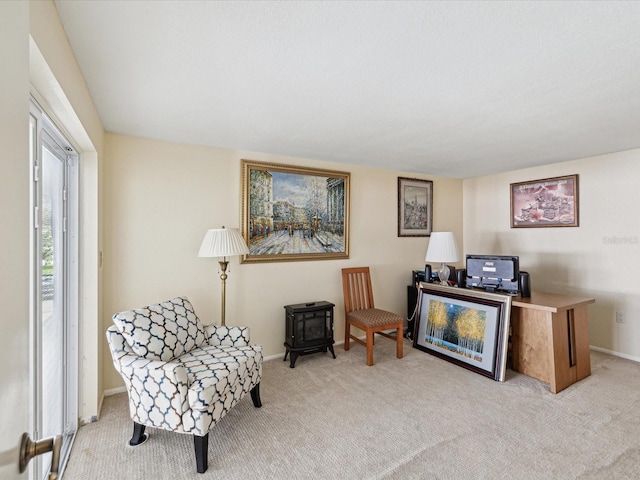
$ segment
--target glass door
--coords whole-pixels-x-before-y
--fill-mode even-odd
[[[60,466],[64,467],[77,426],[77,343],[77,239],[75,198],[77,193],[76,172],[77,158],[73,149],[69,143],[46,115],[34,104],[32,109],[31,126],[33,181],[33,205],[32,321],[33,381],[34,385],[33,412],[33,425],[34,437],[39,439],[59,435],[63,436]],[[36,464],[34,479],[44,479],[50,470],[51,454],[47,454]]]

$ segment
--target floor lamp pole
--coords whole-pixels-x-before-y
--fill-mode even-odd
[[[228,257],[248,254],[249,250],[243,238],[237,229],[225,229],[224,226],[220,229],[209,229],[205,235],[200,247],[198,254],[199,257],[217,257],[219,264],[219,271],[221,282],[221,327],[226,325],[225,313],[226,309],[226,289],[227,271],[229,263]]]
[[[219,263],[222,274],[220,275],[221,281],[221,325],[225,327],[225,320],[226,298],[226,282],[227,276],[226,272],[228,265],[229,261],[226,260],[226,257],[223,257],[223,260],[220,260]]]

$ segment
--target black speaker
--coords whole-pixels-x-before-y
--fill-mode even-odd
[[[425,282],[429,283],[432,279],[432,273],[431,266],[430,264],[426,264],[425,267]]]
[[[415,287],[417,283],[426,281],[424,273],[420,271],[414,270],[412,272],[412,285]]]
[[[457,282],[456,270],[455,266],[451,265],[447,265],[449,268],[449,276],[448,281],[449,279],[450,284],[455,283]]]
[[[465,288],[466,286],[466,269],[460,269],[456,270],[456,282],[458,286],[458,287]]]
[[[520,271],[519,274],[519,280],[518,285],[520,292],[521,298],[527,298],[531,297],[531,286],[530,277],[528,272]]]

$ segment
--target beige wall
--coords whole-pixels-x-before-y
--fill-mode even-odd
[[[464,181],[464,249],[466,253],[487,254],[516,254],[520,256],[520,269],[530,271],[533,289],[545,291],[575,294],[594,297],[597,302],[589,307],[590,342],[592,346],[640,361],[640,299],[637,279],[640,266],[640,215],[636,212],[638,201],[637,181],[640,176],[640,149],[557,164],[473,179]],[[510,183],[539,179],[570,174],[579,174],[579,202],[580,224],[579,228],[554,228],[510,229]],[[625,324],[615,323],[615,311],[624,312]]]
[[[20,2],[0,2],[0,58],[4,59],[0,81],[0,176],[2,183],[0,190],[0,302],[2,306],[2,347],[0,351],[0,363],[3,367],[0,376],[0,429],[0,478],[14,478],[17,473],[18,445],[20,435],[29,429],[28,403],[29,399],[29,259],[29,187],[30,183],[28,139],[29,118],[28,113],[29,70],[28,57],[29,42],[28,31],[28,5]]]
[[[241,324],[251,327],[252,340],[263,345],[267,356],[284,353],[284,305],[317,300],[326,300],[335,303],[335,337],[338,342],[344,338],[344,321],[340,269],[347,266],[371,265],[377,306],[406,315],[406,286],[410,283],[411,270],[423,267],[428,238],[397,238],[397,176],[430,179],[434,181],[434,230],[453,230],[462,242],[462,181],[265,154],[169,143],[107,133],[105,174],[104,331],[111,323],[110,317],[116,312],[181,295],[189,297],[204,323],[218,323],[220,312],[220,284],[217,259],[196,257],[203,235],[208,228],[240,227],[240,159],[247,159],[314,167],[351,172],[351,207],[350,258],[346,260],[307,261],[263,264],[239,264],[238,258],[232,258],[227,286],[227,324]],[[109,353],[104,352],[105,389],[118,387],[123,384],[113,368]]]

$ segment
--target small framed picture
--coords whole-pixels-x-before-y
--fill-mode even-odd
[[[423,237],[430,236],[432,231],[433,187],[433,182],[429,180],[414,179],[410,178],[398,177],[398,237]]]
[[[511,228],[562,227],[579,227],[578,190],[578,174],[510,184],[511,208]]]

